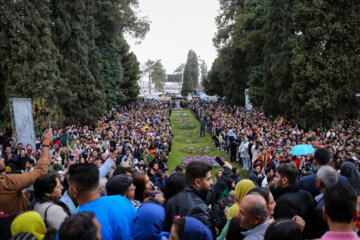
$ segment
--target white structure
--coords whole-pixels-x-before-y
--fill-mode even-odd
[[[150,93],[149,90],[149,79],[143,76],[138,80],[139,88],[140,86],[140,91],[139,95],[144,96],[144,95],[148,95]],[[153,83],[151,83],[151,93],[155,93],[156,92],[155,88],[155,84]]]
[[[181,83],[177,82],[165,82],[164,88],[164,92],[166,93],[170,93],[178,95],[181,93],[182,85]]]
[[[35,135],[33,118],[32,107],[32,103],[30,98],[9,98],[10,114],[11,115],[12,127],[13,131],[17,134],[15,136],[16,144],[21,143],[24,147],[29,143],[33,149],[36,149],[35,140]]]

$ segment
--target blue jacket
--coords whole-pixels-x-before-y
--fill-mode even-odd
[[[307,176],[303,178],[299,181],[299,185],[300,189],[304,190],[310,193],[312,196],[314,198],[321,193],[319,191],[316,187],[316,174],[312,174],[314,175]],[[340,182],[344,182],[348,184],[350,184],[347,178],[341,175],[339,175],[338,180]]]
[[[256,186],[259,186],[259,182],[258,175],[256,172],[252,171],[251,172],[249,175],[249,179],[253,181]]]

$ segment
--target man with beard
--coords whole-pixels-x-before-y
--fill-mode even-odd
[[[299,216],[307,222],[309,219],[313,209],[315,205],[315,203],[310,193],[300,189],[297,179],[298,179],[298,171],[297,167],[290,163],[285,163],[280,165],[277,169],[274,179],[274,184],[270,188],[275,200],[276,204],[273,216],[275,220],[282,218],[288,218],[292,219],[296,216]],[[304,234],[305,238],[308,230],[306,226]]]
[[[232,166],[226,162],[223,166],[224,170],[222,176],[213,187],[210,186],[214,183],[211,177],[211,172],[212,166],[204,162],[198,161],[194,161],[189,163],[186,169],[186,181],[187,185],[184,190],[169,199],[166,205],[165,219],[164,230],[168,232],[170,231],[173,221],[178,218],[188,216],[196,218],[199,220],[212,231],[214,237],[215,235],[214,218],[208,205],[213,205],[221,196],[223,192],[232,180],[230,177]]]

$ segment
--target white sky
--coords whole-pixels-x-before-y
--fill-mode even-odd
[[[131,49],[136,55],[142,66],[148,59],[155,60],[160,59],[167,73],[171,74],[181,63],[185,63],[187,58],[187,54],[190,49],[194,50],[197,55],[205,61],[209,70],[213,61],[216,57],[217,53],[212,41],[216,31],[215,17],[217,16],[219,7],[218,0],[138,0],[139,4],[140,16],[147,16],[151,22],[150,29],[145,38],[139,45],[135,45],[135,40],[128,39]]]

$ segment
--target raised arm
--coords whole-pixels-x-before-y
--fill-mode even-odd
[[[35,183],[36,179],[41,176],[47,174],[50,162],[49,153],[49,145],[52,139],[52,130],[48,128],[45,132],[42,137],[42,152],[40,158],[36,167],[34,167],[34,170],[21,174],[11,174],[5,175],[3,179],[1,180],[1,184],[4,189],[18,190],[18,191],[28,187]]]

